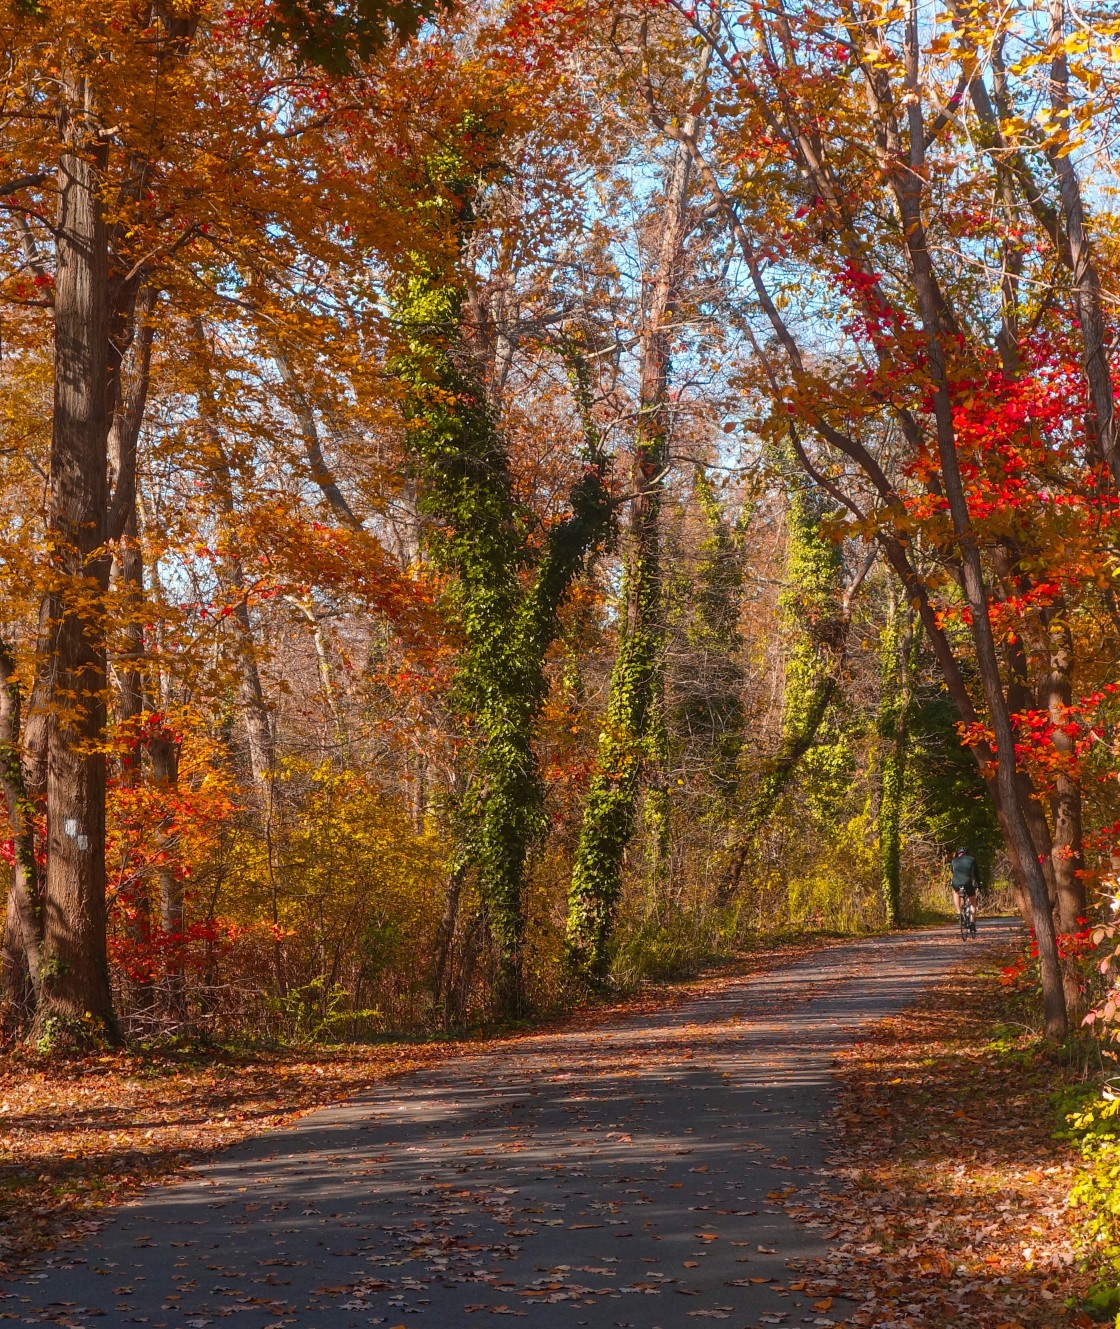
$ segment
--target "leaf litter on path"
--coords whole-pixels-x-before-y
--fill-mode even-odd
[[[25,1050],[0,1052],[0,1275],[13,1272],[56,1243],[95,1230],[111,1207],[133,1196],[143,1185],[169,1180],[207,1155],[252,1136],[263,1134],[305,1113],[366,1091],[374,1084],[451,1057],[570,1028],[593,1030],[633,1014],[673,1007],[718,990],[748,974],[787,964],[839,942],[814,936],[750,952],[719,971],[691,982],[651,987],[624,1001],[579,1010],[513,1036],[448,1043],[383,1043],[235,1053],[218,1049],[195,1055],[124,1052],[58,1062],[40,1058]],[[564,1220],[540,1219],[551,1226]]]
[[[53,1063],[30,1055],[0,1056],[0,1274],[60,1240],[92,1230],[106,1208],[125,1200],[145,1183],[169,1178],[210,1152],[276,1127],[300,1114],[358,1093],[372,1084],[453,1054],[459,1045],[391,1044],[258,1054],[214,1054],[203,1057],[151,1057],[123,1052]]]
[[[1071,1240],[1067,1198],[1077,1161],[1070,1149],[1056,1139],[1050,1096],[1060,1077],[1053,1063],[1029,1053],[1030,1037],[1014,1059],[989,1043],[992,1018],[1002,995],[995,971],[960,971],[902,1014],[883,1021],[838,1060],[838,1102],[832,1118],[834,1146],[821,1181],[785,1201],[790,1216],[826,1227],[832,1253],[825,1261],[803,1268],[805,1290],[857,1301],[858,1309],[834,1323],[865,1329],[896,1326],[914,1329],[1042,1329],[1091,1322],[1068,1308],[1083,1299],[1087,1282]]]

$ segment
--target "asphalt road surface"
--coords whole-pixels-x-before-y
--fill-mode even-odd
[[[728,1320],[730,1329],[767,1325],[827,1325],[845,1316],[840,1300],[823,1315],[808,1292],[789,1290],[789,1265],[825,1253],[822,1231],[788,1217],[782,1202],[822,1166],[832,1060],[865,1026],[913,1002],[961,960],[964,946],[955,927],[839,945],[765,975],[736,980],[691,1003],[588,1030],[519,1039],[379,1086],[367,1096],[306,1116],[289,1127],[231,1147],[171,1186],[149,1190],[83,1243],[58,1250],[38,1271],[0,1289],[0,1318],[34,1324],[202,1327],[232,1318],[236,1329],[350,1329],[373,1325],[411,1329],[482,1329],[495,1316],[523,1317],[536,1329],[697,1329],[708,1320]],[[979,948],[1011,939],[1011,921],[982,920]]]

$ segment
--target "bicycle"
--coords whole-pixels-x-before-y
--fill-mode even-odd
[[[977,935],[976,912],[974,899],[970,894],[961,892],[960,901],[960,911],[959,918],[962,940],[974,939]]]

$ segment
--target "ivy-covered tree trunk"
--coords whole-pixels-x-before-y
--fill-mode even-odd
[[[592,985],[603,979],[609,960],[608,945],[621,886],[623,855],[633,832],[643,766],[647,762],[663,773],[665,740],[663,706],[663,612],[660,517],[669,438],[668,395],[672,314],[680,283],[680,270],[688,223],[686,207],[691,167],[691,156],[682,146],[675,153],[667,184],[663,226],[653,290],[641,338],[639,408],[633,448],[632,497],[624,557],[623,600],[617,653],[611,679],[606,717],[588,795],[570,883],[566,935],[566,962],[570,974]],[[663,778],[652,782],[647,794],[645,820],[654,859],[663,862],[668,847],[669,794]]]
[[[647,734],[642,753],[646,773],[642,812],[642,821],[645,838],[644,848],[648,899],[654,906],[665,897],[672,875],[672,804],[669,775],[670,753],[670,735],[665,713],[665,686],[664,669],[659,669],[655,678],[648,714]],[[664,634],[662,632],[662,651],[658,654],[663,657]]]
[[[731,522],[705,469],[697,468],[692,491],[692,513],[698,527],[694,561],[684,561],[673,577],[673,596],[681,601],[676,653],[670,667],[667,663],[670,729],[675,745],[674,764],[702,774],[703,798],[692,805],[706,826],[711,847],[723,844],[735,812],[745,728],[744,683],[740,626],[744,577],[743,550],[739,535],[740,521]]]
[[[843,562],[839,545],[822,532],[822,523],[828,512],[821,493],[799,473],[791,471],[787,483],[787,548],[784,585],[778,600],[779,617],[787,647],[782,714],[783,745],[791,744],[803,752],[812,744],[838,683],[837,666],[845,648],[846,625],[841,614]]]
[[[537,696],[515,649],[511,625],[517,620],[525,549],[505,451],[481,385],[474,381],[458,338],[464,295],[454,280],[424,270],[409,278],[398,300],[398,315],[409,337],[409,351],[394,367],[409,389],[404,405],[408,443],[419,473],[421,511],[435,520],[432,548],[438,564],[454,575],[452,601],[465,638],[457,685],[459,708],[481,732],[476,788],[468,811],[469,857],[476,864],[499,964],[499,1006],[512,1015],[522,1008],[523,882],[525,857],[539,822],[540,792],[530,740]]]
[[[644,749],[650,736],[650,713],[660,693],[661,647],[658,513],[660,494],[646,493],[632,507],[629,533],[631,544],[624,576],[625,618],[620,624],[620,641],[612,674],[605,725],[599,739],[599,751],[586,802],[569,892],[566,941],[568,969],[586,981],[599,982],[605,973],[613,914],[620,890],[623,854],[633,832]],[[654,820],[664,809],[651,809]]]
[[[587,553],[607,534],[612,509],[605,484],[606,459],[591,419],[589,388],[577,354],[573,353],[575,393],[586,442],[583,473],[569,494],[570,516],[551,528],[540,552],[529,538],[531,517],[514,495],[506,444],[460,330],[466,290],[462,272],[436,270],[417,256],[412,274],[398,290],[397,314],[409,346],[392,367],[407,389],[404,406],[407,441],[417,471],[420,511],[432,519],[431,550],[438,565],[451,576],[450,601],[464,638],[454,698],[471,734],[476,735],[476,777],[463,807],[467,838],[460,857],[475,870],[497,961],[496,1006],[507,1018],[521,1015],[526,1007],[523,966],[525,926],[524,892],[527,855],[542,828],[542,790],[532,736],[547,689],[544,658],[558,630],[558,610]]]
[[[708,664],[704,684],[704,717],[695,714],[688,720],[690,732],[702,729],[706,746],[706,772],[714,794],[725,802],[733,796],[737,785],[738,764],[744,740],[743,670],[739,659],[743,643],[739,628],[744,578],[739,528],[732,526],[705,470],[698,470],[694,485],[694,499],[707,531],[701,543],[693,591],[694,619],[689,633],[690,645],[702,654]]]
[[[759,835],[785,791],[797,767],[814,743],[838,689],[847,642],[852,600],[868,564],[845,591],[842,583],[843,563],[839,546],[822,533],[821,524],[827,509],[813,483],[791,468],[787,482],[787,542],[784,587],[778,599],[782,639],[789,643],[785,665],[781,739],[777,752],[769,759],[747,809],[739,823],[730,852],[730,864],[721,894],[728,899],[738,890],[744,869]]]

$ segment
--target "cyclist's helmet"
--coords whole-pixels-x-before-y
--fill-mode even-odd
[[[960,856],[966,854],[966,849],[962,848],[958,848],[955,853],[955,856]]]

